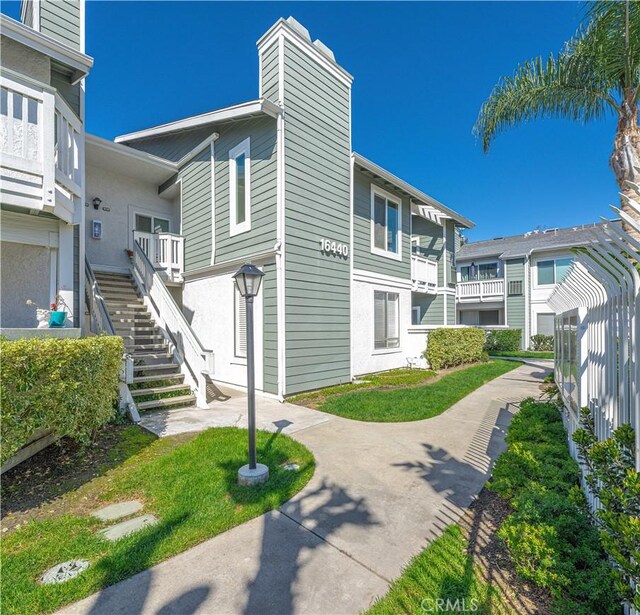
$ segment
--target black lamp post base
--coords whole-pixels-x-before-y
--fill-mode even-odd
[[[238,472],[238,485],[251,486],[261,484],[267,481],[269,477],[269,470],[266,465],[258,463],[255,469],[250,469],[249,464],[242,466]]]

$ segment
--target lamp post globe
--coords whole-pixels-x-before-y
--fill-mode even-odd
[[[257,463],[256,452],[255,388],[254,349],[254,333],[253,302],[259,291],[262,278],[264,274],[260,269],[250,263],[242,266],[233,276],[240,295],[246,300],[246,338],[247,372],[248,427],[249,445],[249,463],[241,467],[238,472],[238,482],[243,485],[253,485],[263,483],[268,479],[269,471],[267,466]]]

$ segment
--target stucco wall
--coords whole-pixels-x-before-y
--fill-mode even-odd
[[[352,285],[352,368],[354,376],[407,366],[407,357],[415,356],[415,338],[409,339],[408,330],[411,324],[411,290],[381,283],[376,284],[360,281],[354,281]],[[398,293],[400,304],[400,347],[395,349],[374,349],[374,290]]]
[[[50,84],[50,61],[48,57],[15,41],[4,36],[0,37],[0,54],[2,67],[9,69],[37,80],[46,84]]]
[[[234,282],[230,273],[186,282],[183,293],[183,312],[203,346],[208,349],[212,349],[215,355],[215,371],[213,381],[225,383],[246,387],[246,359],[235,356],[235,325]],[[254,300],[255,373],[257,390],[263,390],[263,288]]]
[[[29,306],[25,303],[29,298],[40,307],[48,308],[50,300],[50,251],[49,247],[26,245],[18,243],[2,241],[0,245],[0,327],[37,327],[35,306]]]
[[[89,205],[85,210],[86,246],[86,255],[92,265],[104,265],[114,267],[128,267],[129,262],[124,250],[131,248],[134,219],[134,211],[138,210],[143,214],[156,214],[161,217],[170,219],[172,232],[179,232],[180,215],[178,199],[170,201],[157,196],[157,186],[152,183],[117,174],[97,167],[88,165],[86,169],[86,201]],[[92,238],[92,221],[97,219],[102,221],[102,239],[97,240]],[[102,201],[101,209],[97,211],[93,208],[92,201],[97,195]],[[111,211],[103,211],[105,206]]]

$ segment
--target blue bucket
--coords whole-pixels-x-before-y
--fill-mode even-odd
[[[50,311],[49,326],[52,328],[60,327],[64,327],[66,319],[66,311]]]

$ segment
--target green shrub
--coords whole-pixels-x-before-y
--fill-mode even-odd
[[[484,342],[484,333],[481,329],[471,328],[439,328],[428,334],[427,347],[424,355],[432,369],[436,370],[484,360],[483,350]]]
[[[522,333],[521,329],[500,329],[498,330],[490,330],[486,331],[485,350],[490,353],[493,351],[516,351],[521,349],[521,345]]]
[[[123,347],[122,338],[101,336],[88,338],[74,339],[33,338],[14,341],[0,340],[0,355],[2,418],[0,431],[1,451],[0,462],[3,463],[25,445],[38,429],[50,430],[60,437],[67,436],[86,443],[96,429],[106,423],[114,416]]]
[[[531,342],[530,349],[534,351],[554,351],[554,339],[552,335],[537,334],[530,337]]]
[[[616,590],[612,570],[586,508],[584,495],[579,490],[579,466],[569,455],[566,433],[556,404],[536,401],[531,398],[523,401],[511,424],[507,438],[508,449],[497,459],[492,480],[489,486],[509,501],[514,510],[501,526],[498,535],[507,545],[517,573],[521,576],[549,590],[554,597],[552,612],[557,615],[613,615],[621,612],[620,595]]]

